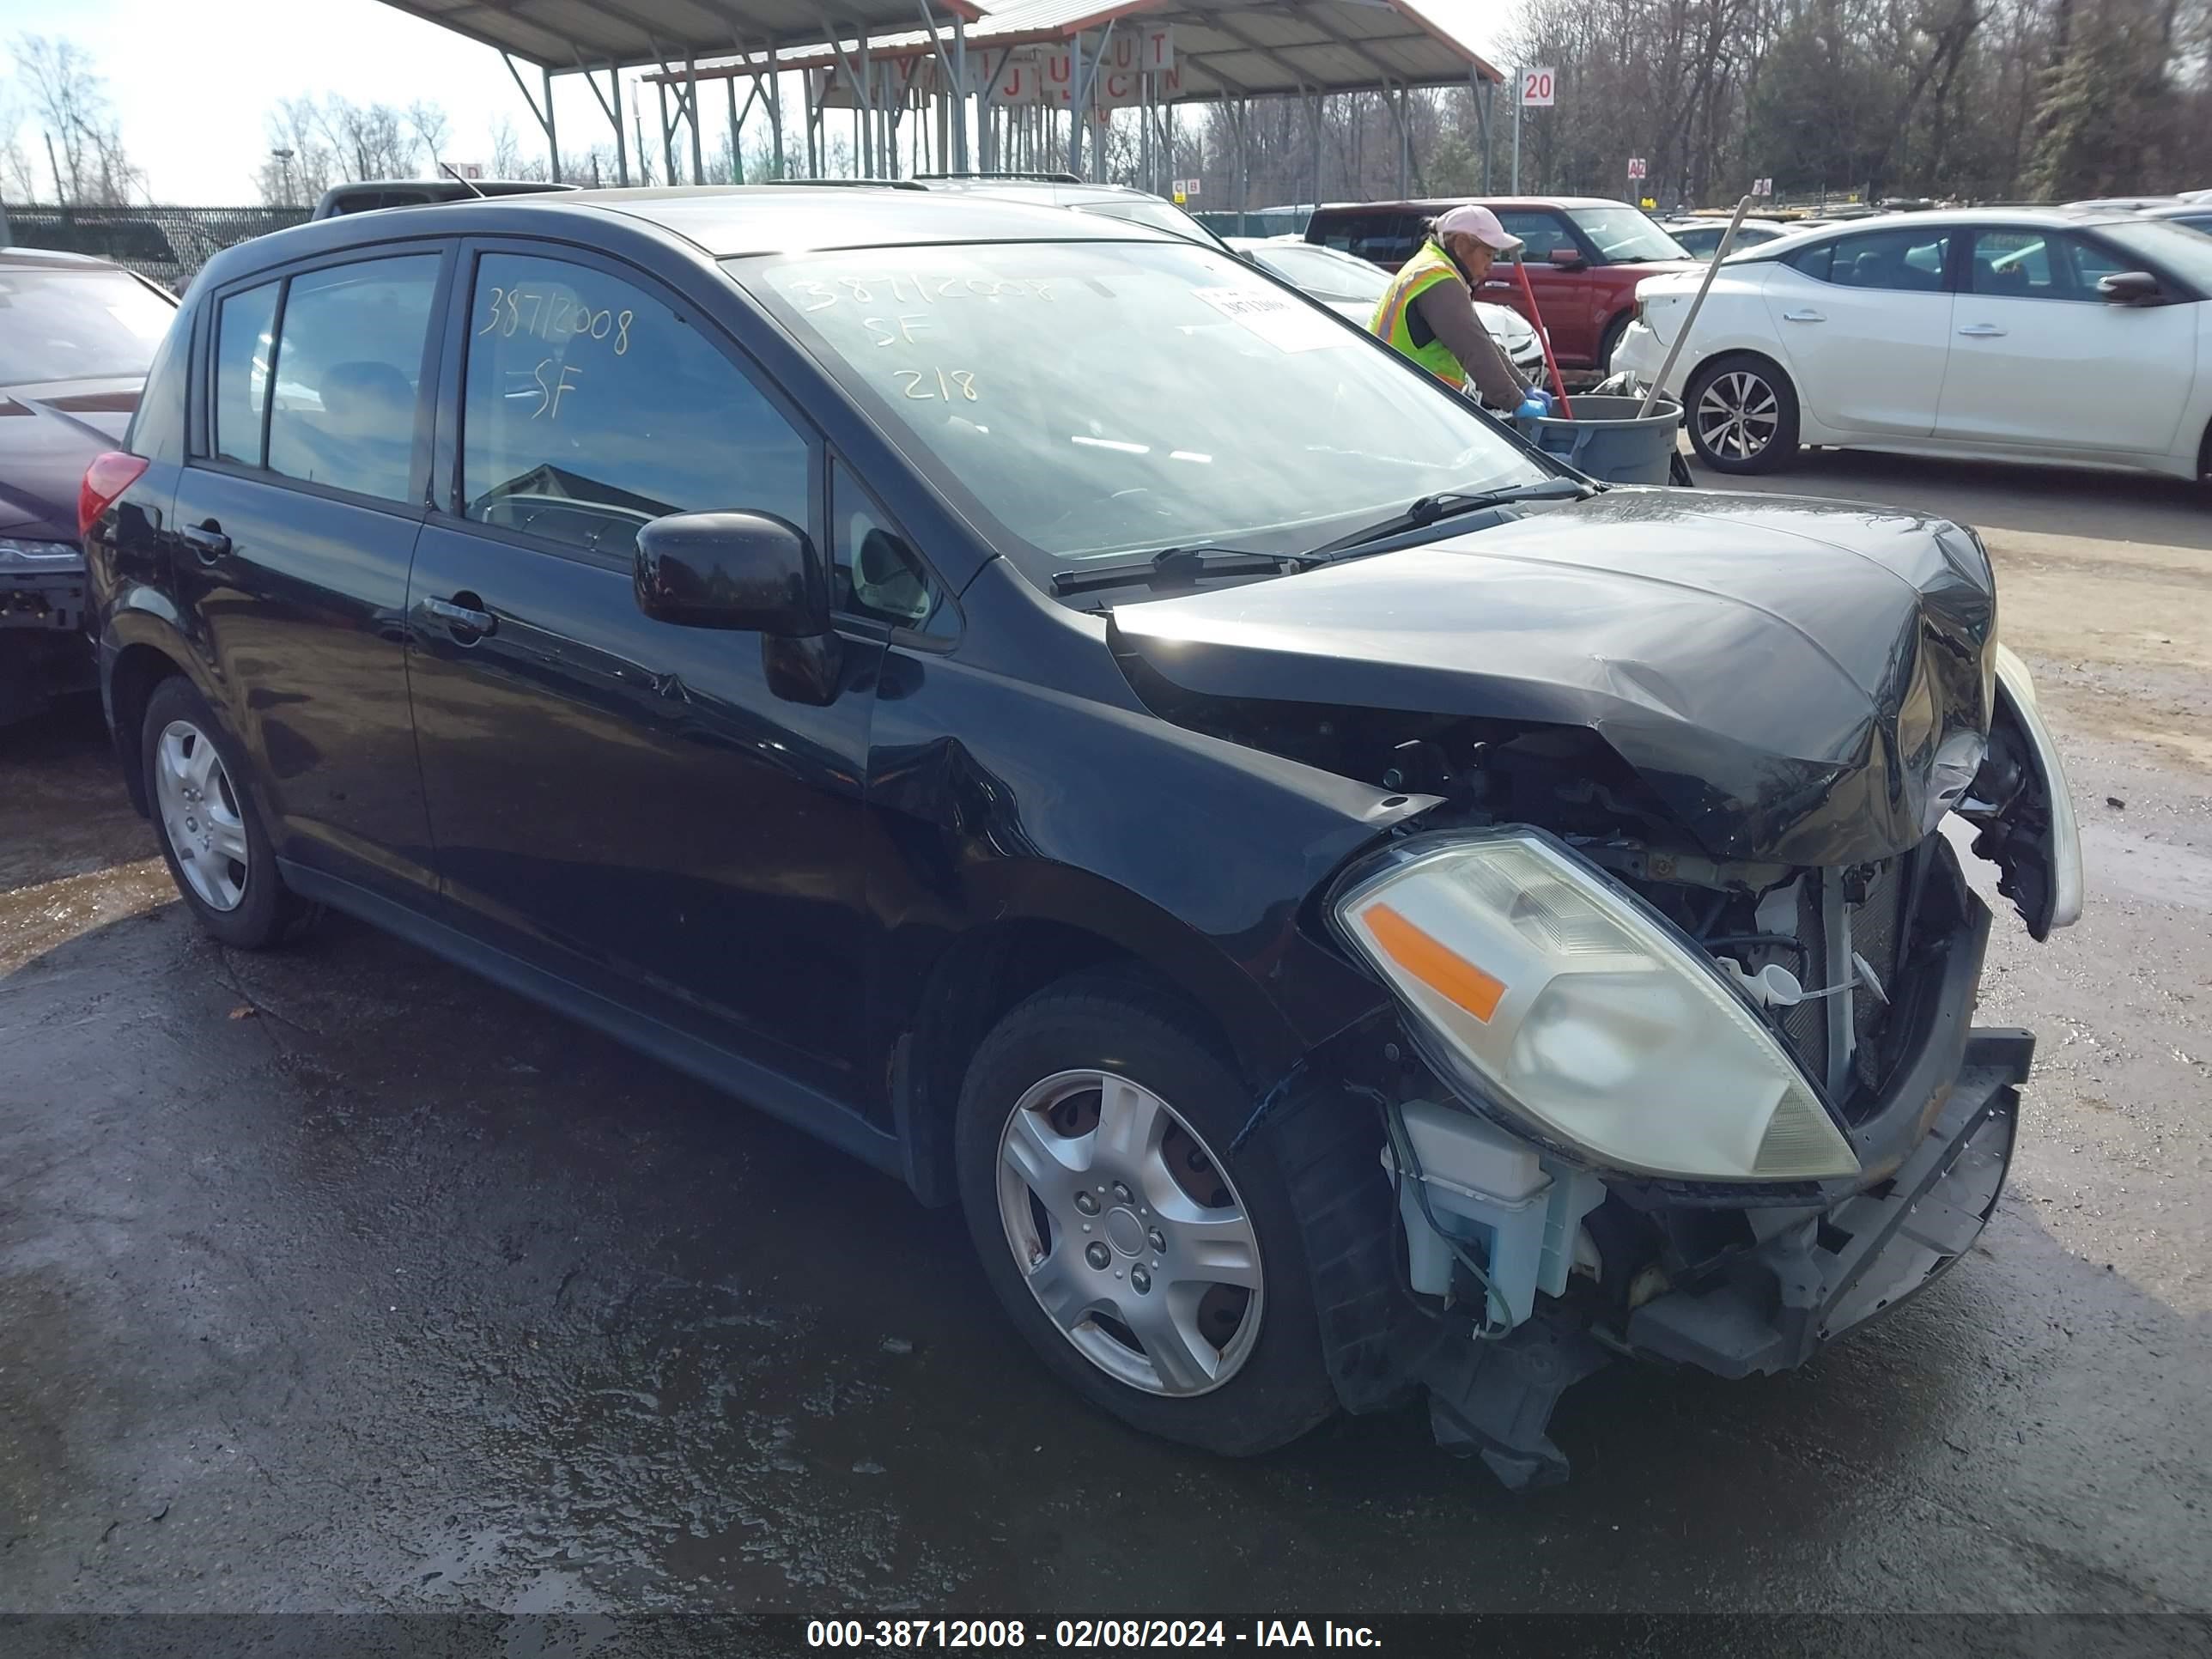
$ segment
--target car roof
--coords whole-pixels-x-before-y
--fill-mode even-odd
[[[0,247],[0,267],[17,269],[38,269],[81,270],[122,270],[123,267],[112,261],[82,253],[23,246]]]
[[[999,195],[1009,198],[1032,198],[1061,205],[1078,201],[1135,198],[1164,202],[1168,199],[1128,185],[1059,179],[1016,178],[988,175],[948,178],[924,176],[913,180],[932,191]]]
[[[1496,209],[1543,209],[1563,210],[1628,207],[1632,204],[1620,199],[1576,196],[1501,196],[1468,195],[1358,203],[1332,203],[1314,210],[1316,213],[1365,211],[1413,211],[1435,214],[1457,206],[1473,204]]]
[[[1782,238],[1759,246],[1756,252],[1763,256],[1794,248],[1813,237],[1826,234],[1854,234],[1869,231],[1898,228],[1939,230],[1946,228],[2001,225],[2062,229],[2138,222],[2152,216],[2152,213],[2076,205],[2062,206],[2034,205],[1979,207],[1886,213],[1790,228]]]
[[[372,214],[342,215],[263,235],[217,255],[205,270],[210,281],[229,281],[234,273],[325,252],[429,236],[524,234],[563,238],[592,246],[613,222],[628,221],[661,230],[713,259],[807,250],[989,242],[1152,241],[1189,246],[1191,241],[1135,223],[976,192],[764,185],[617,189],[550,193],[385,209]]]

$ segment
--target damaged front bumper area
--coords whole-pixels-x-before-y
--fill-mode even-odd
[[[1417,1012],[1404,1006],[1339,1038],[1318,1060],[1338,1109],[1287,1112],[1277,1128],[1306,1216],[1308,1237],[1333,1376],[1348,1410],[1376,1409],[1425,1389],[1439,1443],[1476,1457],[1515,1490],[1559,1482],[1569,1469],[1547,1425],[1564,1390],[1618,1356],[1740,1377],[1799,1366],[1826,1342],[1925,1288],[1972,1245],[1994,1209],[2006,1175],[2034,1045],[2030,1033],[1972,1026],[1990,919],[1939,836],[1902,866],[1859,878],[1859,899],[1826,907],[1841,934],[1813,939],[1863,969],[1856,1014],[1838,1006],[1829,1035],[1856,1035],[1869,1066],[1838,1066],[1832,1121],[1848,1140],[1847,1173],[1774,1180],[1697,1180],[1632,1173],[1545,1136],[1451,1073]],[[1328,1163],[1316,1121],[1355,1124],[1365,1116],[1364,1168],[1375,1170],[1374,1119],[1382,1121],[1382,1181],[1366,1173],[1358,1205],[1346,1199],[1344,1166],[1361,1156],[1347,1127]],[[1801,1065],[1833,1051],[1806,1047],[1777,1024]],[[1346,1091],[1373,1112],[1345,1111]],[[1624,1103],[1654,1093],[1626,1084]]]
[[[1893,1176],[1828,1211],[1765,1211],[1759,1245],[1727,1262],[1703,1287],[1671,1291],[1633,1310],[1626,1322],[1626,1344],[1639,1356],[1686,1364],[1731,1378],[1790,1369],[1809,1358],[1820,1346],[1923,1289],[1972,1246],[1992,1213],[2008,1171],[2017,1128],[2019,1091],[2031,1067],[2034,1038],[2025,1030],[1977,1030],[1928,1135]]]
[[[1430,1393],[1432,1425],[1440,1444],[1475,1455],[1512,1490],[1556,1484],[1567,1478],[1569,1463],[1546,1431],[1561,1394],[1617,1355],[1693,1366],[1730,1378],[1793,1369],[1836,1337],[1923,1290],[1972,1246],[1994,1210],[2008,1168],[2034,1039],[2024,1030],[1976,1030],[1928,1133],[1893,1176],[1827,1209],[1771,1208],[1750,1212],[1758,1242],[1710,1267],[1693,1285],[1664,1291],[1615,1321],[1585,1306],[1555,1302],[1496,1341],[1479,1341],[1467,1327],[1425,1352],[1417,1374]]]

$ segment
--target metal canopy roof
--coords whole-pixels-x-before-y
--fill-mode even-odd
[[[690,56],[726,55],[735,49],[818,44],[829,29],[872,34],[917,25],[925,14],[919,0],[384,0],[386,4],[553,71],[615,64],[626,68],[666,64]],[[931,14],[947,20],[956,15],[971,22],[985,15],[974,0],[927,0]]]
[[[1265,94],[1335,93],[1460,83],[1473,76],[1499,82],[1501,72],[1406,0],[1013,0],[966,24],[965,37],[970,52],[1058,44],[1114,24],[1150,28],[1170,25],[1181,84],[1173,95],[1177,100]],[[915,28],[872,35],[866,45],[873,59],[928,57],[946,41],[945,34]],[[769,65],[758,53],[699,63],[699,78],[761,74]],[[780,57],[783,69],[836,67],[839,51],[819,42],[813,50]],[[681,74],[648,76],[651,80],[681,80]],[[849,40],[840,44],[848,58],[857,49]]]
[[[1143,23],[1172,25],[1176,62],[1182,73],[1181,98],[1206,99],[1269,94],[1328,93],[1454,84],[1475,77],[1499,82],[1502,73],[1406,0],[1282,0],[1275,3],[1249,3],[1248,0],[1151,0],[1141,5]],[[1126,14],[1139,7],[1098,8]]]

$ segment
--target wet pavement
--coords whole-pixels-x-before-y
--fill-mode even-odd
[[[2178,1610],[2212,1604],[2212,768],[2186,742],[2212,695],[2204,662],[2130,660],[2113,651],[2030,653],[2068,751],[2093,866],[2088,920],[2045,948],[2000,915],[1983,1018],[2035,1027],[2044,1042],[2011,1186],[1979,1248],[1933,1291],[1787,1376],[1738,1383],[1617,1367],[1569,1395],[1554,1428],[1577,1468],[1568,1488],[1517,1499],[1433,1449],[1419,1412],[1341,1422],[1265,1460],[1228,1463],[1146,1440],[1080,1406],[1050,1381],[988,1300],[957,1218],[793,1132],[395,940],[336,918],[296,948],[258,957],[221,950],[191,928],[83,714],[0,739],[0,1610],[739,1610],[1088,1614],[1283,1610]],[[2187,556],[2157,577],[2212,600],[2212,518],[2178,495],[2148,521]],[[2045,568],[2020,633],[2045,641],[2100,600]]]

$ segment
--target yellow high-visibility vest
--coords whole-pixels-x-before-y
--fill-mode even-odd
[[[1399,270],[1378,302],[1370,324],[1370,331],[1420,367],[1456,388],[1465,387],[1468,376],[1466,368],[1440,338],[1417,346],[1411,330],[1411,306],[1420,294],[1446,280],[1465,283],[1463,276],[1443,249],[1431,239]]]

